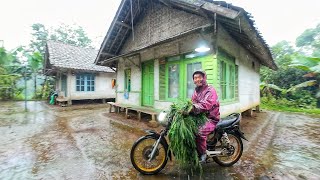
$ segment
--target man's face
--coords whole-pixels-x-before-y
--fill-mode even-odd
[[[194,83],[197,87],[202,86],[203,76],[200,74],[195,74],[193,77],[193,79]]]

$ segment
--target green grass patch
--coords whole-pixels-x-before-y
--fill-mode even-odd
[[[279,111],[286,112],[292,112],[303,113],[313,115],[320,115],[320,109],[318,108],[312,108],[308,109],[302,108],[298,108],[283,106],[278,106],[267,104],[262,103],[261,106],[261,108],[269,110]]]

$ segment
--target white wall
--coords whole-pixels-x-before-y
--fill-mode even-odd
[[[246,110],[256,106],[260,104],[260,94],[259,90],[260,78],[259,72],[260,66],[259,62],[245,49],[241,46],[224,30],[222,26],[218,26],[218,32],[217,45],[228,53],[236,58],[236,63],[238,66],[238,82],[239,98],[239,102],[227,105],[222,105],[220,110],[223,115],[229,114],[233,112],[237,112],[241,111],[242,112]],[[252,61],[255,65],[255,68],[252,67]]]
[[[141,88],[141,73],[139,61],[139,56],[134,56],[130,58],[120,58],[118,63],[117,72],[117,85],[116,92],[117,90],[116,102],[131,105],[135,105],[140,106],[140,102],[141,96],[140,98]],[[124,93],[124,89],[125,79],[124,70],[130,68],[131,70],[131,90],[129,93],[129,98],[125,100]],[[132,61],[133,62],[135,63],[133,65]]]
[[[69,71],[67,78],[68,86],[67,88],[69,97],[66,97],[70,100],[92,99],[101,99],[114,98],[116,97],[115,92],[115,88],[112,88],[111,80],[116,78],[116,73],[97,73],[95,77],[95,91],[89,92],[83,91],[85,92],[76,91],[76,76],[71,74]],[[60,79],[58,76],[57,79],[56,88],[61,91],[61,84]]]

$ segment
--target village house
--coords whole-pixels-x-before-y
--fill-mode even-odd
[[[259,71],[262,65],[276,70],[277,68],[269,48],[256,28],[251,15],[242,8],[220,1],[188,0],[122,0],[117,12],[105,37],[95,61],[96,64],[115,68],[117,73],[116,98],[116,105],[132,108],[145,108],[151,110],[167,109],[172,102],[190,99],[195,87],[192,78],[193,71],[204,70],[207,74],[208,83],[214,86],[218,93],[221,106],[222,116],[235,112],[249,111],[260,105],[259,85],[260,81]]]
[[[95,100],[100,99],[104,101],[116,98],[115,97],[115,87],[111,84],[115,83],[116,76],[115,71],[108,67],[100,66],[94,64],[98,51],[90,48],[83,48],[52,41],[48,41],[46,47],[44,71],[45,75],[54,76],[56,81],[55,88],[59,95],[56,101],[67,102],[70,106],[74,100]]]

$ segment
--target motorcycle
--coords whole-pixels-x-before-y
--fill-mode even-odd
[[[162,169],[166,166],[168,159],[172,160],[172,154],[169,149],[169,145],[165,137],[166,137],[170,128],[173,118],[168,115],[164,110],[158,116],[158,121],[161,125],[166,127],[158,133],[152,130],[146,130],[147,135],[143,136],[136,141],[133,145],[131,149],[130,156],[131,162],[134,168],[141,173],[147,175],[151,175],[159,173]],[[239,125],[240,125],[241,115],[238,113],[233,113],[228,116],[220,120],[216,127],[214,131],[208,135],[207,142],[207,148],[206,152],[207,156],[206,163],[215,162],[223,167],[227,167],[231,166],[237,162],[240,158],[242,154],[243,150],[243,144],[242,139],[247,140],[244,136],[244,133],[241,132]]]

